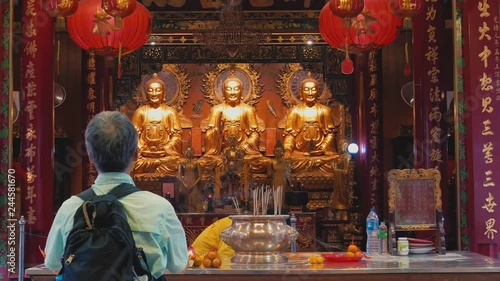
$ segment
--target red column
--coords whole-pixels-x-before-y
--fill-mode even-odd
[[[474,0],[464,2],[463,7],[464,45],[464,59],[465,63],[464,76],[465,97],[460,107],[465,108],[464,121],[466,133],[466,159],[469,179],[466,191],[468,195],[468,213],[463,215],[462,222],[466,221],[469,226],[470,242],[470,250],[495,258],[499,256],[500,230],[500,206],[500,172],[495,160],[500,161],[500,143],[499,139],[500,129],[500,40],[498,0]]]
[[[53,166],[54,136],[54,104],[53,91],[54,29],[53,18],[49,17],[42,9],[42,1],[28,0],[23,2],[22,8],[21,79],[21,86],[23,117],[23,128],[21,132],[21,161],[26,180],[22,187],[22,213],[26,220],[26,232],[25,263],[29,264],[43,262],[43,258],[39,252],[38,247],[44,248],[46,239],[53,220],[53,177],[54,173]]]

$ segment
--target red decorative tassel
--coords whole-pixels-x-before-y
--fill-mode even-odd
[[[121,42],[119,42],[119,46],[118,61],[118,68],[117,77],[120,79],[122,75],[121,58],[122,46]]]

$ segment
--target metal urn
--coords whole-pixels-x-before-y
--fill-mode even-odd
[[[297,239],[298,233],[295,229],[287,225],[286,221],[290,215],[234,215],[229,217],[232,219],[232,225],[221,232],[220,236],[223,241],[234,249],[236,255],[231,259],[232,263],[266,264],[271,263],[286,263],[288,260],[284,253],[291,243]]]

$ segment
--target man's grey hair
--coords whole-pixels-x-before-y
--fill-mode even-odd
[[[138,140],[138,135],[136,129],[127,117],[121,113],[116,111],[103,111],[94,116],[88,125],[85,134],[85,144],[90,158],[99,172],[125,172],[133,160],[137,148]]]

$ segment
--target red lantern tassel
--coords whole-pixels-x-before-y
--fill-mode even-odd
[[[124,21],[122,17],[114,17],[114,25],[117,30],[122,29],[124,26]]]
[[[341,69],[342,73],[347,75],[352,74],[354,70],[354,66],[352,61],[349,56],[348,51],[348,39],[346,36],[345,45],[345,52],[346,56],[344,60],[342,61],[341,65]]]
[[[121,42],[119,42],[119,46],[118,59],[118,71],[117,76],[120,80],[122,74],[121,59],[122,46]]]

